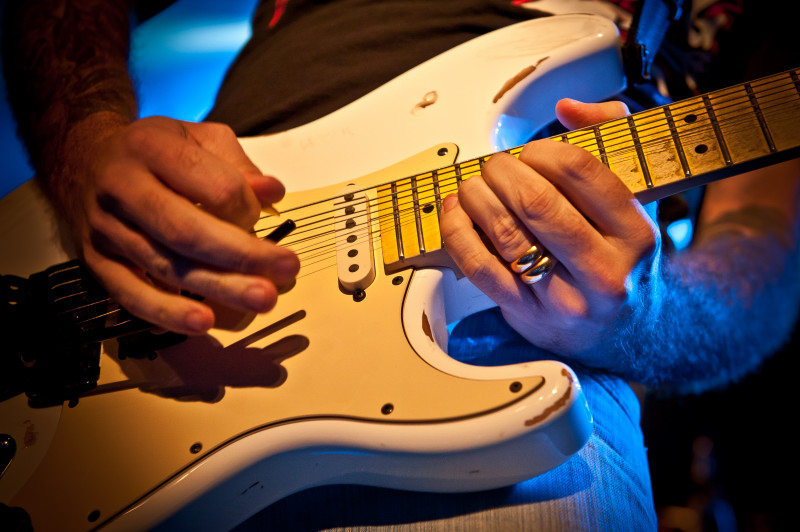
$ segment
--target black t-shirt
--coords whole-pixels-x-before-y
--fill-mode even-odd
[[[302,0],[262,2],[255,13],[251,38],[229,70],[221,87],[214,107],[205,119],[229,124],[240,137],[289,129],[321,117],[349,103],[430,58],[472,38],[513,23],[544,15],[538,11],[513,5],[510,0]]]

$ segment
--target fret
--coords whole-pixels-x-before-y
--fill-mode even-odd
[[[631,130],[632,144],[635,149],[636,157],[631,157],[632,163],[639,163],[635,168],[636,172],[628,177],[620,176],[634,192],[638,192],[685,179],[686,175],[686,167],[681,162],[680,144],[674,141],[679,138],[668,120],[663,108],[656,108],[632,115],[626,118],[625,125]]]
[[[630,187],[637,189],[647,187],[641,161],[637,155],[637,147],[627,118],[622,118],[604,123],[599,126],[600,133],[604,140],[604,144],[608,158],[608,167],[615,173]],[[599,155],[593,152],[596,157]]]
[[[772,153],[767,137],[762,132],[762,125],[751,100],[747,86],[740,85],[709,94],[708,99],[714,108],[719,110],[716,115],[718,126],[726,142],[729,152],[730,161],[726,161],[727,165],[735,161],[739,163]],[[757,88],[753,86],[751,91],[756,102],[760,107],[759,97],[762,87]],[[772,91],[768,90],[763,94],[767,94]]]
[[[417,176],[418,180],[420,215],[418,222],[418,234],[421,235],[422,242],[420,246],[420,252],[423,253],[433,251],[442,247],[442,241],[440,229],[440,205],[441,201],[438,180],[438,172],[435,171],[427,174]]]
[[[723,137],[721,129],[708,95],[704,95],[702,98],[705,107],[714,132],[717,138],[718,144],[722,152],[726,165],[731,165],[732,161],[725,138]]]
[[[566,134],[568,143],[574,145],[578,146],[588,151],[598,159],[600,156],[600,150],[597,144],[597,137],[592,128],[587,128],[573,131]]]
[[[714,180],[731,174],[726,168],[759,158],[766,164],[774,159],[766,157],[789,149],[795,154],[800,147],[800,78],[797,71],[790,71],[753,82],[695,97],[586,128],[553,136],[551,140],[572,144],[587,150],[620,177],[632,192],[649,201],[689,187],[681,182],[689,179]],[[388,266],[443,248],[440,229],[440,215],[444,198],[458,189],[464,180],[480,174],[483,165],[492,155],[488,155],[381,186],[378,192],[384,263]],[[523,147],[519,146],[505,151],[518,158]]]
[[[762,115],[768,127],[775,146],[778,151],[783,151],[798,146],[798,139],[800,139],[800,81],[795,71],[788,74],[782,74],[758,83],[752,83],[754,93],[759,101]]]
[[[689,167],[685,152],[679,135],[678,134],[672,114],[668,106],[664,106],[663,109],[664,114],[667,121],[669,131],[677,154],[685,177],[691,177],[692,173]]]
[[[417,179],[415,175],[411,180],[410,184],[412,193],[413,208],[414,224],[416,229],[418,248],[421,253],[425,253],[425,244],[422,229],[422,221],[420,213],[419,199],[417,183]]]
[[[666,106],[674,119],[675,130],[680,138],[691,174],[695,176],[718,169],[726,165],[725,161],[720,149],[704,104],[699,96]]]
[[[459,175],[458,185],[460,186],[463,180],[476,175],[480,175],[482,164],[481,160],[479,157],[478,159],[474,159],[457,164],[456,167],[460,170]]]
[[[435,169],[432,173],[433,191],[437,221],[441,212],[441,204],[442,198],[440,189],[439,184],[439,171]]]
[[[592,128],[597,146],[601,162],[606,166],[609,167],[609,164],[607,155],[599,127],[595,126]]]
[[[628,116],[627,121],[629,125],[634,147],[636,151],[639,160],[644,181],[645,181],[647,188],[653,188],[653,183],[644,154],[642,145],[639,139],[637,129],[632,116]]]
[[[746,92],[750,103],[753,108],[763,135],[766,142],[769,148],[770,152],[774,153],[776,149],[772,138],[760,108],[760,106],[750,83],[745,83],[744,86]]]
[[[397,184],[392,182],[391,187],[392,208],[397,254],[399,260],[403,260],[405,257],[403,243],[403,239],[401,227],[400,204],[399,206]]]

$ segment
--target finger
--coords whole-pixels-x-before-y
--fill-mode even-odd
[[[245,152],[231,128],[223,124],[208,122],[199,123],[183,122],[187,130],[200,146],[230,163],[243,174],[262,205],[270,205],[276,203],[282,199],[285,193],[285,188],[281,182],[273,177],[263,175]]]
[[[528,144],[520,155],[520,160],[530,167],[537,174],[546,177],[562,195],[605,236],[616,238],[631,238],[650,231],[642,207],[624,183],[609,169],[586,150],[562,143],[547,140]]]
[[[486,182],[502,203],[512,211],[523,226],[547,249],[549,254],[565,264],[566,268],[571,271],[574,264],[585,259],[585,254],[605,250],[608,246],[603,237],[567,199],[556,186],[531,167],[506,154],[496,154],[483,166],[483,175]]]
[[[494,248],[507,262],[511,262],[527,251],[536,241],[527,228],[517,217],[497,196],[480,176],[475,176],[464,181],[459,190],[459,202],[460,206],[473,222],[477,224],[490,239]]]
[[[569,129],[578,129],[601,123],[610,120],[620,118],[629,114],[629,109],[625,103],[618,101],[612,101],[593,104],[588,104],[572,99],[563,99],[558,101],[555,108],[556,116],[561,123]]]
[[[127,143],[140,159],[146,161],[148,169],[175,192],[202,206],[214,215],[243,227],[252,227],[260,213],[260,204],[243,174],[235,165],[200,145],[181,122],[169,121],[165,123],[158,123],[156,127],[145,127],[149,122],[132,130]]]
[[[488,250],[475,230],[471,219],[460,205],[460,193],[447,196],[444,200],[440,226],[446,250],[464,275],[479,289],[496,302],[515,307],[524,308],[524,305],[538,305],[532,293],[509,269],[506,262]]]
[[[99,281],[108,291],[111,298],[131,314],[152,324],[177,333],[192,335],[203,334],[214,325],[214,313],[208,306],[189,298],[165,292],[156,288],[126,266],[91,249],[85,249],[85,259]]]
[[[143,233],[184,258],[206,265],[210,268],[268,277],[278,284],[285,284],[292,280],[299,269],[299,261],[292,251],[265,240],[259,239],[236,226],[199,209],[184,198],[177,195],[147,173],[135,173],[126,183],[126,194],[121,197],[115,195],[103,197],[101,204],[105,211],[122,217]],[[106,222],[99,220],[92,225],[101,229]]]
[[[262,277],[222,271],[191,261],[174,253],[138,232],[113,219],[109,219],[105,234],[96,234],[91,241],[95,248],[104,250],[109,255],[121,257],[135,265],[153,279],[165,286],[181,289],[236,309],[247,312],[268,312],[277,302],[277,290],[275,284]]]
[[[262,206],[270,206],[280,201],[285,196],[285,188],[283,184],[274,177],[258,174],[246,173],[244,176],[251,189],[252,189]]]

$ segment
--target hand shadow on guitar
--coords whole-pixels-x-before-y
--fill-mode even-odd
[[[213,403],[220,401],[224,396],[226,386],[237,387],[262,387],[275,388],[284,383],[288,376],[286,369],[280,364],[286,359],[302,352],[308,347],[309,341],[306,336],[294,334],[283,337],[263,347],[250,347],[256,342],[304,318],[306,311],[300,311],[267,326],[226,347],[222,346],[215,338],[209,335],[190,337],[173,346],[158,350],[157,354],[151,353],[142,353],[138,356],[119,356],[119,345],[115,342],[107,347],[107,352],[127,377],[127,381],[100,385],[89,394],[108,393],[122,389],[137,387],[143,392],[181,401],[198,401]]]

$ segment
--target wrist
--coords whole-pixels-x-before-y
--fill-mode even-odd
[[[60,142],[54,145],[50,156],[41,158],[36,168],[38,177],[51,201],[59,212],[69,220],[73,220],[73,215],[78,207],[80,185],[91,175],[93,162],[101,151],[103,142],[112,135],[129,124],[131,119],[111,111],[101,111],[89,115],[72,125],[61,137]]]

